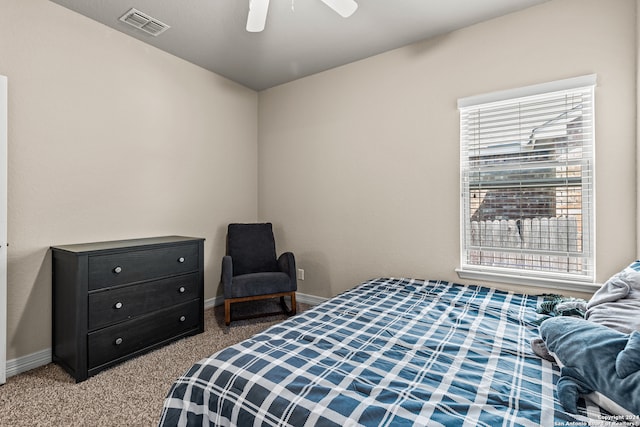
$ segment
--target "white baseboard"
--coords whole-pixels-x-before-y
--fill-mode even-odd
[[[313,306],[318,305],[325,301],[329,299],[329,298],[306,294],[300,293],[296,293],[296,301],[299,302],[311,305]]]
[[[207,299],[206,299],[204,303],[204,308],[205,310],[216,306],[222,305],[224,302],[224,297],[220,295],[213,298]]]
[[[51,347],[43,350],[24,356],[15,359],[7,360],[6,365],[6,377],[8,378],[52,362],[52,352]],[[296,301],[311,305],[317,305],[329,299],[322,297],[300,293],[296,293]],[[224,296],[216,296],[216,297],[205,300],[204,307],[205,309],[224,304]]]
[[[52,362],[52,354],[51,347],[22,357],[20,357],[15,359],[7,360],[6,365],[6,374],[7,378],[47,364]]]

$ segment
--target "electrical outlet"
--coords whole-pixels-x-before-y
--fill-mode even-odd
[[[297,276],[298,280],[300,280],[304,281],[305,279],[305,274],[304,269],[298,269],[297,272]]]

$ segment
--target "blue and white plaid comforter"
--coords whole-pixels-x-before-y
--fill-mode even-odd
[[[464,286],[447,282],[403,279],[376,279],[365,283],[245,341],[227,348],[196,364],[173,385],[165,402],[160,425],[302,426],[307,425],[336,426],[440,426],[533,426],[582,425],[587,419],[565,413],[554,395],[558,368],[534,355],[530,349],[530,340],[537,335],[535,308],[539,297],[509,293],[478,286]]]

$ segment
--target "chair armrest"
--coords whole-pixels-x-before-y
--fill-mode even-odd
[[[293,252],[284,252],[278,259],[278,266],[281,272],[286,273],[289,277],[291,281],[292,287],[292,291],[297,290],[297,280],[295,258]]]
[[[223,289],[225,297],[232,295],[231,288],[233,273],[233,265],[231,256],[225,255],[222,260],[222,264],[221,281],[223,285]]]

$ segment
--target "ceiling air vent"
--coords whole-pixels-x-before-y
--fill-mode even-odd
[[[120,21],[124,22],[153,36],[157,36],[170,28],[170,26],[133,8],[120,17]]]

